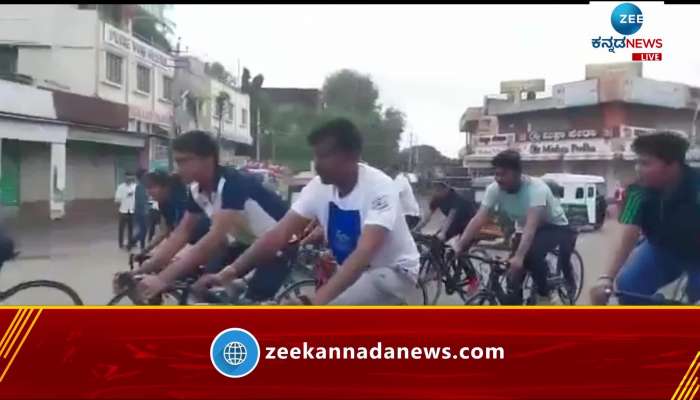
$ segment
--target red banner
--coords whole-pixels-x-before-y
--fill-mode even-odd
[[[694,398],[698,389],[696,355],[700,349],[700,309],[487,308],[209,308],[185,307],[181,308],[136,308],[0,309],[0,398],[113,398],[222,398],[339,399],[362,398],[445,399],[660,399],[687,400]],[[218,336],[226,340],[211,344],[220,332],[239,327],[256,337],[252,342]],[[214,367],[212,358],[224,359],[223,372],[246,375],[237,379],[225,376]]]

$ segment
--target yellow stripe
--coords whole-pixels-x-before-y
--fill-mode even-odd
[[[28,310],[29,309],[20,309],[18,312],[19,315],[15,323],[3,344],[0,348],[0,357],[4,352],[19,326],[25,315]]]
[[[688,383],[686,380],[687,380],[690,375],[692,377],[691,372],[696,364],[700,355],[700,351],[698,352],[697,352],[695,357],[693,361],[690,365],[683,378],[679,384],[671,399],[672,400],[677,400],[677,396],[679,395],[682,388],[686,388]],[[685,392],[685,390],[682,391]]]
[[[7,329],[6,329],[2,338],[0,341],[0,349],[2,349],[4,344],[4,343],[9,335],[9,334],[16,322],[21,312],[20,308],[15,314],[10,324]]]
[[[22,333],[26,324],[31,318],[32,310],[30,309],[26,312],[21,324],[18,329],[15,330],[15,334],[14,337],[7,348],[5,352],[2,356],[3,358],[7,358],[10,352],[18,338],[22,335]]]
[[[38,309],[36,315],[35,313],[34,319],[27,330],[18,346],[8,364],[0,377],[0,382],[2,382],[6,374],[9,370],[16,357],[23,345],[29,334],[32,330],[39,317],[43,310]]]
[[[687,399],[692,400],[694,399],[696,394],[698,391],[699,388],[700,390],[700,385],[696,385],[696,386],[690,397]]]
[[[679,399],[682,400],[687,400],[692,390],[697,384],[698,379],[699,378],[695,377],[693,379],[688,381],[685,386],[683,390],[679,395]]]

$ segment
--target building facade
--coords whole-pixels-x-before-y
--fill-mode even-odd
[[[168,168],[168,145],[174,124],[173,103],[174,60],[164,45],[156,45],[140,35],[137,26],[162,15],[162,5],[151,7],[135,5],[71,5],[67,4],[27,5],[5,5],[0,20],[0,80],[0,98],[22,92],[22,101],[0,102],[0,137],[2,141],[2,194],[0,202],[9,207],[41,202],[49,205],[51,218],[62,218],[65,202],[84,200],[106,201],[112,198],[116,187],[127,170]],[[30,134],[46,131],[45,126],[52,126],[52,135]],[[65,134],[55,134],[58,129]]]
[[[242,165],[247,158],[241,155],[244,146],[249,146],[254,142],[251,135],[250,96],[231,84],[221,82],[207,74],[206,65],[202,60],[194,57],[187,57],[180,61],[182,67],[176,70],[174,89],[176,96],[175,118],[178,132],[185,132],[189,130],[196,129],[207,131],[219,140],[220,146],[220,162],[225,165]],[[219,116],[217,105],[217,99],[221,96],[227,100],[222,103],[223,109],[223,115]]]
[[[700,89],[679,83],[665,82],[644,78],[641,63],[624,64],[587,65],[585,80],[553,85],[551,96],[542,97],[537,94],[544,89],[544,80],[502,82],[501,91],[505,98],[486,97],[483,107],[469,107],[460,120],[460,130],[466,133],[467,150],[462,163],[476,175],[489,173],[491,157],[504,149],[514,149],[520,152],[527,172],[532,175],[540,175],[549,172],[565,172],[605,176],[610,192],[619,186],[629,184],[635,177],[634,163],[635,157],[630,145],[637,136],[659,131],[673,131],[689,139],[693,147],[697,147],[698,109],[700,102]],[[696,153],[694,148],[688,155],[692,162]]]

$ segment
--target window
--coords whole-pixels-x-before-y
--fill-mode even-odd
[[[593,187],[589,187],[588,190],[588,198],[593,198],[595,194],[594,188]]]
[[[226,104],[227,108],[226,118],[228,121],[232,121],[233,120],[234,110],[234,105],[230,103],[228,103]]]
[[[242,108],[241,111],[241,125],[242,127],[246,127],[248,123],[248,111],[246,108]]]
[[[17,48],[13,46],[0,46],[0,74],[15,74],[17,69]]]
[[[162,82],[163,86],[162,91],[162,98],[168,100],[172,101],[173,100],[172,93],[172,87],[173,79],[167,76],[163,76]]]
[[[123,58],[119,56],[112,53],[106,53],[106,77],[107,81],[117,84],[121,85],[123,81],[122,70]]]
[[[584,197],[584,192],[583,188],[580,187],[576,189],[575,198],[578,199],[583,199]]]
[[[151,93],[151,70],[147,67],[139,64],[137,67],[137,90],[146,93]]]

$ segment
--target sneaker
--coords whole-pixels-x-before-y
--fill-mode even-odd
[[[543,306],[549,306],[553,305],[553,303],[550,296],[546,296],[536,295],[536,305]]]

